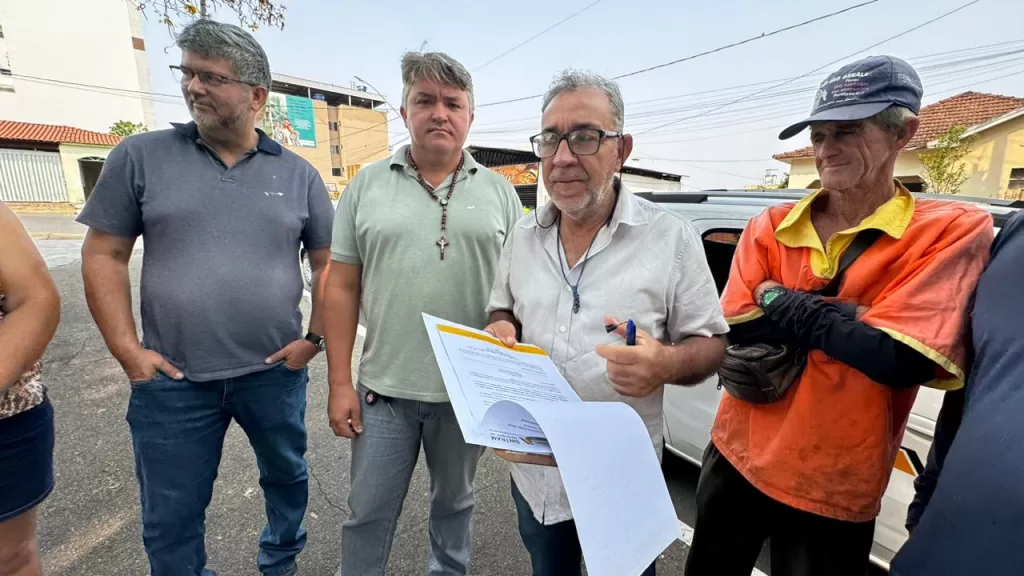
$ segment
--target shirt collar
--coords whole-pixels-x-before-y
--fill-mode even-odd
[[[258,142],[256,147],[258,151],[277,156],[283,155],[283,147],[258,128],[255,129],[259,136]],[[196,142],[201,141],[197,125],[193,122],[186,123],[171,123],[174,129],[191,141]]]
[[[646,224],[649,220],[648,212],[643,207],[643,200],[636,196],[622,183],[620,178],[616,177],[613,184],[619,191],[608,228],[613,231],[621,224],[633,226]],[[549,200],[546,204],[536,210],[536,218],[524,220],[523,228],[534,228],[538,226],[538,222],[553,222],[559,211],[553,201]]]
[[[841,232],[846,234],[858,232],[867,229],[877,229],[897,240],[901,238],[914,214],[915,201],[913,196],[899,181],[895,181],[896,189],[894,196],[880,206],[857,225]],[[777,241],[791,248],[806,247],[818,247],[820,243],[811,221],[811,205],[826,192],[822,189],[818,189],[795,204],[776,229],[775,234]]]
[[[390,163],[391,167],[399,166],[405,168],[409,166],[407,161],[406,154],[412,145],[406,144],[399,147],[392,155],[390,159]],[[479,169],[479,165],[468,151],[463,150],[463,169],[468,173],[474,173]]]

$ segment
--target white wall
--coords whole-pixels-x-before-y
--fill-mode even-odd
[[[2,21],[0,21],[0,70],[9,70],[9,60],[6,43],[6,39],[2,37]],[[13,87],[13,78],[5,73],[0,73],[0,91],[10,91]]]
[[[14,92],[0,92],[0,119],[72,126],[106,133],[115,121],[125,119],[155,127],[151,101],[136,92],[148,92],[148,74],[140,80],[140,63],[136,53],[142,54],[141,64],[145,64],[145,56],[132,45],[133,27],[141,38],[141,24],[132,22],[135,9],[124,0],[0,0],[0,18],[13,77]],[[116,89],[100,90],[83,86],[69,86],[67,82]]]
[[[625,173],[621,175],[622,182],[629,188],[634,191],[678,192],[682,189],[680,182],[674,182],[638,175]]]

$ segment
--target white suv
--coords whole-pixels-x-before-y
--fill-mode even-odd
[[[728,277],[736,241],[749,220],[770,205],[796,201],[808,194],[808,190],[766,190],[762,191],[707,191],[688,193],[637,192],[638,196],[648,199],[681,216],[695,225],[704,240],[705,253],[720,294]],[[904,527],[907,508],[914,496],[913,480],[923,468],[932,440],[943,392],[922,387],[917,396],[876,524],[871,560],[879,567],[888,569],[890,560],[905,541],[908,535]],[[664,424],[665,447],[668,452],[700,466],[703,452],[710,440],[710,432],[723,391],[717,387],[717,374],[694,387],[669,386],[665,389]],[[914,196],[971,202],[993,214],[996,232],[1023,203],[990,199],[922,194]]]

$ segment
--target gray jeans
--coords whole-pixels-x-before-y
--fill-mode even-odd
[[[465,443],[450,403],[433,403],[378,397],[372,405],[367,403],[367,388],[358,385],[364,432],[352,442],[349,506],[350,515],[342,528],[341,576],[384,576],[397,524],[422,444],[430,476],[430,497],[429,528],[430,550],[426,572],[430,576],[463,576],[467,574],[470,554],[470,523],[474,502],[473,480],[483,448]]]

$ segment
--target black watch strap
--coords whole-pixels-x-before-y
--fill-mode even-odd
[[[325,345],[323,337],[311,332],[307,332],[304,339],[309,342],[316,346],[318,350],[322,351],[325,349]]]

